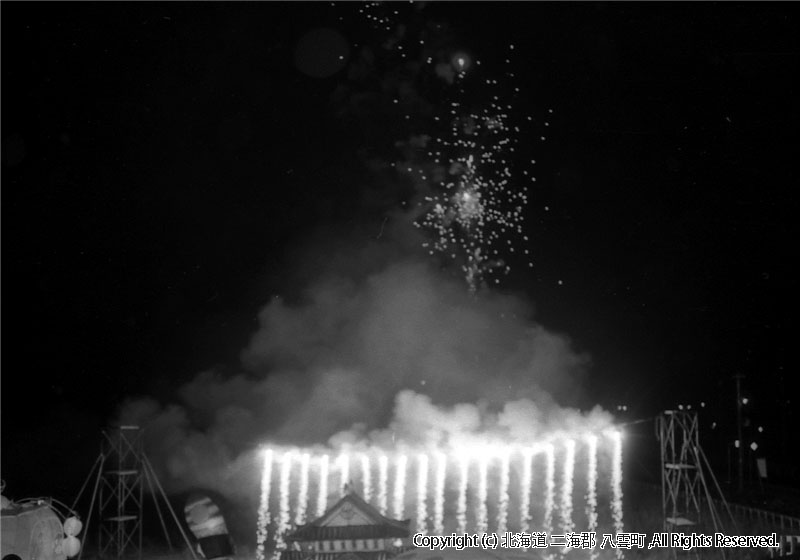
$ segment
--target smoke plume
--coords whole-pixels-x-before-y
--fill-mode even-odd
[[[259,327],[242,352],[240,372],[233,376],[206,370],[180,389],[176,404],[162,405],[151,399],[132,400],[122,406],[121,421],[146,427],[148,452],[172,491],[203,485],[227,494],[249,495],[258,483],[248,453],[264,442],[297,445],[327,444],[450,445],[469,434],[491,434],[510,440],[528,441],[543,433],[569,429],[586,421],[580,413],[559,407],[552,395],[575,395],[589,358],[573,349],[567,336],[552,332],[532,320],[532,306],[521,297],[486,292],[477,297],[469,295],[462,282],[434,269],[430,264],[407,257],[355,275],[329,271],[308,286],[299,301],[271,300],[259,313]]]

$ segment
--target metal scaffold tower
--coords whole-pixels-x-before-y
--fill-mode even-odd
[[[722,518],[718,509],[718,504],[722,505],[727,511],[730,522],[734,523],[730,510],[699,442],[698,418],[696,412],[670,410],[662,413],[657,419],[657,436],[660,442],[662,469],[662,503],[664,530],[669,533],[684,531],[686,526],[705,525],[711,524],[708,528],[713,527],[714,532],[724,532]]]
[[[165,494],[143,449],[142,430],[137,426],[121,426],[105,432],[100,453],[76,499],[76,505],[96,470],[94,486],[86,522],[86,536],[94,513],[98,515],[98,557],[105,558],[142,557],[143,509],[146,486],[154,500],[156,512],[169,548],[173,549],[159,497],[170,513],[192,555],[196,559],[189,540]]]

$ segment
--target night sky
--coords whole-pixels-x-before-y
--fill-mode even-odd
[[[787,3],[395,3],[366,10],[391,20],[390,30],[376,29],[355,3],[64,3],[2,2],[3,367],[2,386],[2,472],[14,496],[53,494],[69,501],[97,454],[101,428],[115,421],[121,401],[150,396],[162,403],[180,401],[179,388],[211,368],[224,379],[243,369],[240,356],[259,327],[258,313],[276,297],[302,305],[305,288],[336,267],[356,277],[398,259],[414,258],[457,282],[461,271],[427,254],[414,233],[405,235],[402,218],[421,198],[407,177],[384,164],[402,159],[397,143],[424,132],[432,114],[443,114],[448,84],[424,67],[404,75],[406,63],[421,57],[417,42],[423,31],[439,55],[461,51],[482,62],[472,70],[503,77],[511,43],[520,114],[531,115],[519,150],[537,162],[523,217],[531,264],[510,255],[511,271],[476,296],[507,295],[531,303],[530,319],[568,339],[575,352],[592,357],[575,388],[556,400],[582,407],[628,405],[620,421],[652,417],[665,408],[706,402],[703,429],[713,420],[729,431],[707,444],[721,450],[735,420],[734,373],[746,375],[748,432],[771,461],[783,462],[798,437],[793,354],[791,270],[796,256],[792,219],[800,125],[798,6]],[[339,262],[368,242],[381,256],[365,267]],[[465,100],[476,103],[485,92],[466,70]],[[417,106],[392,105],[399,84],[410,87]]]

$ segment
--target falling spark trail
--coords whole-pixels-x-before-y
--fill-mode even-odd
[[[327,508],[328,481],[329,473],[329,455],[325,454],[320,458],[320,468],[318,492],[317,503],[317,517],[321,517],[325,512]]]
[[[598,519],[597,508],[597,495],[596,491],[597,483],[597,437],[590,434],[587,438],[588,453],[587,470],[586,516],[587,520],[587,531],[592,532],[596,532]],[[592,560],[598,555],[593,548],[590,557]]]
[[[507,529],[509,498],[510,470],[510,458],[508,452],[503,452],[501,456],[500,471],[499,504],[498,508],[497,533],[504,533]]]
[[[526,532],[530,532],[530,523],[531,519],[530,510],[530,506],[532,479],[533,449],[523,449],[523,461],[522,472],[520,482],[521,489],[520,504],[520,521],[521,531]]]
[[[488,455],[483,454],[479,459],[478,501],[476,519],[477,517],[476,529],[478,533],[486,533],[488,530],[488,512],[487,508],[488,490]]]
[[[549,534],[553,532],[553,514],[555,495],[555,456],[553,444],[547,444],[545,448],[546,472],[544,509],[545,509],[543,528],[545,532]]]
[[[465,455],[460,455],[459,460],[460,475],[459,482],[459,487],[457,507],[457,512],[458,532],[464,534],[467,530],[467,497],[468,485],[469,463],[469,458]]]
[[[622,434],[618,431],[614,431],[611,435],[614,445],[613,451],[611,481],[612,483],[612,514],[615,533],[618,534],[624,531],[623,520],[623,508],[622,500],[623,496],[622,487]],[[616,552],[617,558],[623,558],[623,550],[617,547]]]
[[[346,493],[350,483],[349,478],[349,454],[345,452],[340,454],[337,462],[340,470],[340,483],[339,490],[342,495]]]
[[[417,531],[423,534],[427,533],[427,506],[426,502],[427,498],[428,478],[428,455],[423,453],[418,455],[417,490],[417,516],[416,521]]]
[[[273,454],[272,449],[267,449],[264,453],[264,461],[261,482],[261,491],[258,518],[257,544],[256,553],[256,560],[264,560],[265,556],[265,545],[268,535],[268,528],[270,521],[269,501],[271,492],[271,485]]]
[[[280,515],[278,525],[276,532],[276,555],[285,548],[285,535],[290,526],[290,488],[291,470],[293,457],[291,452],[287,452],[282,455],[281,461],[279,487],[280,495]]]
[[[363,497],[365,501],[370,502],[372,494],[371,474],[370,457],[365,453],[361,455],[362,484],[363,490]]]
[[[444,533],[444,512],[445,488],[447,461],[447,456],[440,451],[437,456],[435,487],[434,520],[434,533],[440,535]]]
[[[393,514],[396,519],[402,519],[404,515],[404,506],[407,466],[407,455],[400,453],[397,458],[396,465],[393,499]]]
[[[572,517],[573,505],[572,505],[574,477],[575,453],[575,443],[572,439],[565,442],[566,449],[565,452],[565,457],[563,465],[561,495],[560,513],[561,521],[561,528],[564,533],[573,532],[574,528]]]
[[[379,458],[379,482],[378,506],[382,515],[386,515],[387,511],[388,497],[388,457],[382,454]]]
[[[300,486],[297,496],[297,501],[295,509],[295,525],[301,525],[305,523],[307,505],[308,501],[309,475],[310,460],[311,458],[309,453],[303,453],[301,457],[300,482]]]

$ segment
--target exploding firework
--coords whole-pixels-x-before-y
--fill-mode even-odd
[[[392,94],[391,105],[406,137],[396,142],[402,152],[401,159],[392,164],[397,171],[410,177],[420,192],[414,225],[428,232],[430,239],[422,245],[433,255],[438,254],[460,265],[470,291],[475,292],[486,283],[490,274],[507,273],[517,256],[528,260],[527,238],[523,233],[524,214],[528,201],[528,189],[535,180],[531,167],[536,161],[521,155],[535,149],[532,131],[533,117],[523,110],[523,94],[513,71],[514,44],[507,44],[496,64],[477,58],[458,45],[449,25],[419,21],[413,12],[390,4],[367,2],[359,5],[358,18],[372,29],[373,43],[381,49],[370,48],[369,58],[380,55],[389,75],[381,77],[385,83],[397,83],[396,89],[385,89]]]
[[[415,224],[433,234],[433,241],[425,244],[431,254],[439,253],[460,261],[469,289],[474,292],[483,284],[488,274],[498,270],[508,272],[510,254],[519,249],[519,240],[528,241],[523,232],[524,210],[528,203],[527,181],[516,179],[512,171],[516,157],[514,153],[519,146],[519,126],[514,124],[513,105],[500,99],[501,88],[497,80],[487,79],[480,86],[491,98],[474,109],[468,109],[465,102],[451,101],[449,113],[445,119],[449,125],[443,133],[432,136],[426,148],[428,157],[440,171],[420,171],[430,184],[430,194],[425,197],[426,211]],[[478,77],[467,77],[471,72],[458,72],[457,89],[463,94],[465,87],[480,83]],[[529,255],[529,249],[522,247],[520,252]],[[509,72],[505,78],[514,78]]]

